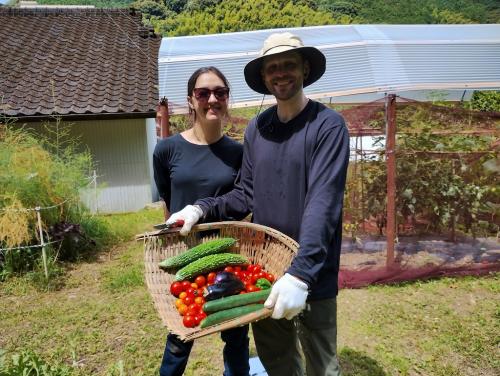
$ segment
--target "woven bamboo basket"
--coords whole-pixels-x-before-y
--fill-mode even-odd
[[[257,263],[263,266],[267,272],[271,273],[278,277],[282,276],[290,264],[298,248],[298,243],[287,236],[271,228],[246,222],[231,221],[227,222],[206,223],[194,226],[188,236],[180,236],[178,229],[162,230],[137,235],[136,239],[144,239],[145,277],[148,289],[152,297],[156,309],[164,325],[183,340],[187,341],[235,327],[244,325],[270,316],[272,311],[266,308],[204,329],[196,328],[187,328],[183,326],[181,317],[175,307],[175,298],[169,291],[171,283],[175,281],[175,271],[169,273],[159,268],[158,263],[166,258],[179,254],[200,243],[221,237],[233,237],[239,241],[227,252],[238,253],[244,255],[253,263]]]

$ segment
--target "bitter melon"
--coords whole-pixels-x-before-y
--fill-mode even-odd
[[[160,268],[167,269],[180,268],[189,264],[194,261],[203,257],[209,255],[222,252],[230,247],[236,243],[236,239],[232,238],[221,238],[208,241],[200,244],[190,249],[185,252],[175,256],[168,258],[158,264]]]
[[[206,256],[198,259],[178,270],[175,276],[176,281],[188,280],[200,274],[206,273],[230,265],[243,265],[249,263],[247,258],[239,254],[227,253],[219,253]]]

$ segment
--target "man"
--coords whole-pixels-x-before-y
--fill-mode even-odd
[[[304,46],[300,38],[289,33],[277,33],[267,38],[259,56],[247,64],[244,71],[247,84],[256,92],[275,95],[277,105],[268,109],[251,121],[245,133],[242,168],[235,189],[223,196],[199,200],[192,206],[188,206],[170,217],[168,224],[180,218],[186,222],[180,233],[187,233],[201,217],[210,220],[241,218],[252,211],[253,222],[274,228],[299,241],[299,251],[285,275],[275,283],[265,305],[273,310],[272,318],[253,323],[253,332],[258,354],[269,375],[289,376],[302,375],[303,371],[298,344],[299,339],[305,354],[307,375],[340,375],[336,354],[336,301],[341,239],[343,198],[349,154],[349,135],[343,119],[340,115],[318,102],[310,101],[302,90],[320,78],[325,70],[325,57],[318,49]]]

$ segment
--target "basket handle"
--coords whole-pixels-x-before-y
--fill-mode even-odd
[[[279,238],[283,242],[293,249],[298,249],[298,243],[294,240],[286,235],[278,231],[266,226],[242,221],[223,221],[219,222],[212,222],[199,224],[192,226],[191,232],[222,229],[227,226],[240,227],[252,229],[259,231],[262,231],[267,234]],[[136,235],[135,240],[143,240],[155,236],[163,234],[175,233],[180,231],[180,227],[175,227],[177,228],[163,229]]]

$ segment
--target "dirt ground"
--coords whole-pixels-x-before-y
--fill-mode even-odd
[[[431,263],[450,266],[460,266],[474,264],[500,263],[500,242],[495,238],[462,238],[457,242],[451,242],[442,236],[428,236],[400,236],[396,242],[395,257],[397,262],[413,267],[417,267]],[[366,235],[353,240],[344,238],[342,246],[341,266],[345,268],[356,268],[373,265],[374,266],[386,264],[386,237]]]
[[[354,239],[344,239],[342,247],[339,283],[340,287],[361,287],[376,283],[394,283],[440,276],[465,275],[480,275],[500,270],[500,244],[496,238],[471,239],[463,238],[456,242],[447,241],[444,237],[434,236],[401,236],[396,244],[394,263],[388,267],[388,263],[385,238],[380,236],[367,235]]]

